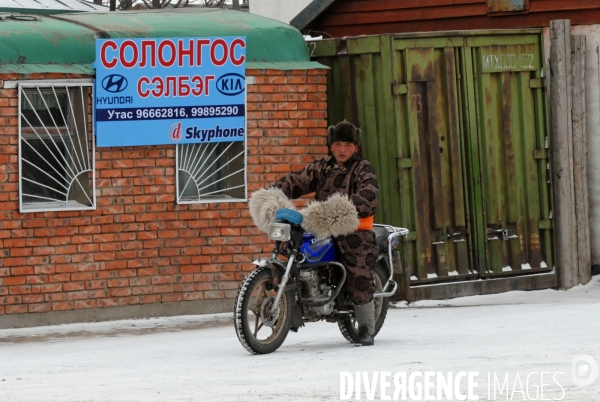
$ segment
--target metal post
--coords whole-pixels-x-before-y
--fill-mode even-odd
[[[116,0],[110,0],[109,5],[109,11],[116,11]]]
[[[238,10],[240,9],[240,5],[239,0],[232,0],[232,9],[234,10]]]

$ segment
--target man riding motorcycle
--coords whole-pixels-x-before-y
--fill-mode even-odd
[[[295,199],[315,191],[315,200],[324,201],[336,193],[348,196],[358,212],[359,224],[355,231],[349,234],[335,237],[334,241],[341,255],[341,261],[347,271],[345,289],[355,306],[354,310],[359,329],[356,346],[369,346],[374,344],[375,324],[375,314],[373,296],[375,290],[374,267],[378,253],[375,236],[372,231],[374,215],[378,200],[378,186],[374,168],[368,161],[357,156],[361,138],[361,131],[349,122],[344,121],[328,128],[327,143],[330,155],[321,160],[309,164],[303,170],[290,173],[276,182],[273,187],[280,189],[288,198]]]

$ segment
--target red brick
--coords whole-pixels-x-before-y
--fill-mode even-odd
[[[5,314],[20,314],[27,313],[28,311],[28,305],[8,305],[6,306],[5,307]]]
[[[110,296],[115,297],[120,297],[129,296],[132,294],[132,290],[129,288],[114,288],[110,290]]]
[[[85,282],[85,289],[97,289],[106,288],[107,284],[107,282],[103,280],[93,280]]]
[[[173,281],[171,277],[169,276],[159,276],[151,278],[151,284],[154,285],[158,285],[169,284],[173,283]]]
[[[23,295],[22,298],[23,303],[29,304],[30,303],[41,303],[45,300],[44,295],[40,294],[31,294],[27,295]]]
[[[21,304],[23,301],[22,296],[17,296],[13,295],[9,296],[0,297],[0,305],[2,305]]]
[[[92,253],[100,250],[100,245],[98,244],[82,244],[78,246],[78,252],[81,253]]]
[[[174,285],[174,291],[177,292],[187,292],[194,291],[195,289],[195,285],[192,283],[182,283],[184,284],[180,284]]]
[[[165,303],[166,302],[179,302],[183,300],[182,294],[176,293],[172,293],[174,294],[162,294],[161,301],[161,302]]]
[[[70,281],[70,277],[71,275],[67,273],[62,273],[64,274],[60,274],[52,275],[48,276],[48,282],[52,283],[59,282],[65,282]]]
[[[44,301],[49,302],[67,301],[67,295],[64,293],[48,293],[44,295]]]
[[[93,278],[93,274],[90,272],[85,272],[81,273],[77,273],[71,274],[71,280],[74,281],[81,281],[90,280]]]
[[[93,308],[97,307],[97,301],[95,300],[76,300],[75,303],[74,308],[77,309]]]
[[[4,284],[5,286],[16,285],[22,285],[26,283],[27,281],[27,277],[23,276],[19,276],[21,277],[9,277],[4,279]]]
[[[198,273],[202,272],[202,266],[198,265],[188,265],[184,266],[181,266],[180,271],[182,273],[187,274],[194,273]]]
[[[37,313],[48,312],[52,311],[52,307],[51,303],[41,303],[37,304],[30,304],[27,306],[29,314],[30,313]]]
[[[13,286],[8,286],[8,291],[10,295],[17,295],[30,294],[31,292],[31,286],[29,285],[17,285]]]
[[[22,257],[18,257],[20,258],[5,258],[3,261],[3,265],[4,267],[8,267],[21,266],[26,265],[26,259]]]
[[[107,261],[114,260],[115,258],[115,253],[113,252],[100,252],[94,254],[94,261]]]
[[[132,277],[137,275],[135,274],[137,274],[135,269],[121,269],[117,271],[116,272],[116,277]]]
[[[123,297],[119,298],[119,305],[130,305],[139,304],[140,302],[140,298],[137,296],[131,296],[129,297]]]
[[[52,311],[57,311],[70,310],[74,309],[74,303],[69,301],[70,302],[60,302],[52,303]]]
[[[85,289],[85,283],[83,282],[71,282],[67,283],[63,283],[63,288],[62,290],[66,292],[71,291],[76,291]]]
[[[103,298],[108,297],[110,293],[109,290],[105,289],[100,289],[96,290],[92,290],[88,292],[89,297],[90,299]]]
[[[35,266],[34,269],[34,273],[37,274],[52,274],[56,272],[56,267],[52,266]]]
[[[118,287],[125,287],[129,286],[129,279],[123,278],[119,279],[113,279],[107,280],[107,285],[109,288]]]
[[[152,294],[153,292],[152,287],[150,286],[139,286],[131,288],[131,294],[135,296],[136,295],[143,295]]]
[[[102,299],[97,299],[97,307],[111,307],[118,306],[119,304],[118,298],[100,298]]]
[[[146,295],[140,296],[140,302],[144,304],[151,303],[156,303],[161,302],[161,295],[157,294],[152,294],[154,295]]]
[[[28,256],[32,255],[32,248],[12,248],[10,251],[10,255],[13,257],[17,257]]]
[[[63,289],[62,288],[61,284],[44,284],[40,285],[31,285],[32,287],[32,293],[48,293],[59,292]]]
[[[68,300],[79,300],[88,299],[89,295],[89,292],[87,291],[79,291],[77,292],[70,292],[66,294]]]
[[[5,239],[4,242],[4,247],[9,248],[21,247],[25,247],[26,243],[26,239]]]

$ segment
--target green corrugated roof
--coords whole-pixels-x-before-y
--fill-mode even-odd
[[[247,36],[247,68],[258,68],[299,69],[326,68],[317,63],[311,62],[307,46],[300,32],[291,26],[263,17],[243,12],[218,9],[185,8],[178,9],[114,12],[99,12],[53,15],[35,15],[35,21],[13,20],[0,13],[0,72],[30,73],[35,72],[86,73],[93,74],[92,64],[95,60],[95,38],[105,38],[146,37],[151,38],[225,36]]]
[[[15,13],[40,14],[55,14],[75,12],[104,11],[109,11],[109,8],[101,5],[95,4],[91,2],[83,0],[0,0],[0,12]]]

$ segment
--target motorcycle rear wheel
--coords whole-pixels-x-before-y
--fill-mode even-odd
[[[348,317],[337,322],[343,336],[351,343],[355,343],[358,337],[358,325],[356,319],[353,317]],[[376,336],[382,327],[386,317],[389,303],[389,298],[386,297],[382,298],[373,298],[375,305],[375,332],[374,336]],[[383,284],[387,283],[389,276],[379,262],[377,262],[374,268],[375,274],[375,292],[377,293],[382,291]]]
[[[266,267],[260,267],[251,273],[243,282],[235,300],[234,319],[235,330],[242,346],[252,354],[266,354],[271,353],[278,349],[284,341],[289,331],[294,299],[294,292],[290,291],[283,294],[278,307],[273,314],[268,313],[277,293],[274,288],[271,270]]]

